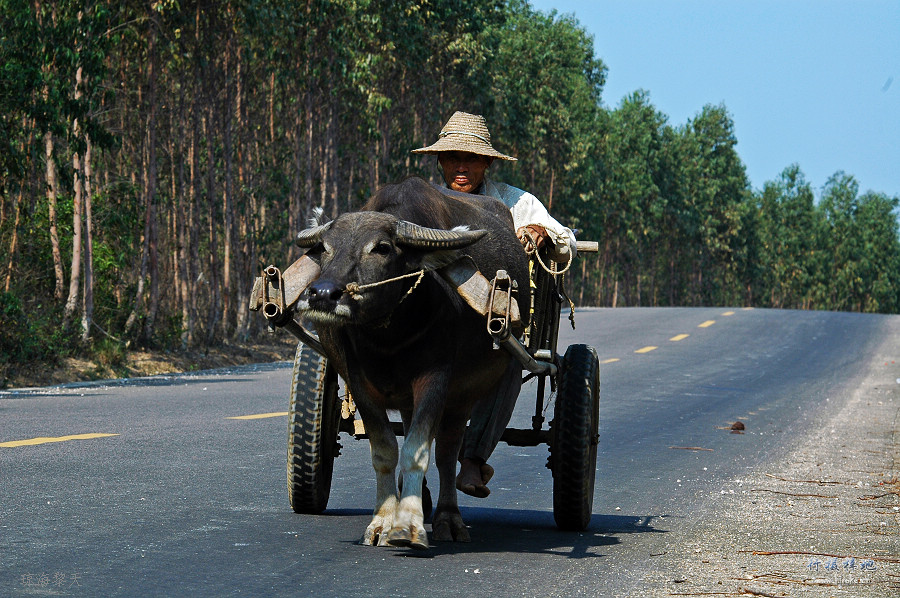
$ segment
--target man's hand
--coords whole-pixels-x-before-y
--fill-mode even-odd
[[[529,224],[517,229],[517,236],[528,254],[546,247],[545,255],[555,262],[562,263],[566,262],[570,260],[570,249],[567,243],[563,240],[556,240],[543,226],[536,224]]]
[[[541,248],[548,240],[549,235],[543,226],[535,224],[529,224],[517,229],[517,236],[525,249],[530,253]]]

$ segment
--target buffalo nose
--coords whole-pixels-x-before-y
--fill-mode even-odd
[[[310,302],[321,305],[332,305],[337,303],[343,295],[343,289],[330,281],[316,281],[308,288]]]

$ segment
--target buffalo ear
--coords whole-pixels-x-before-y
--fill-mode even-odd
[[[321,235],[331,227],[332,222],[331,222],[309,228],[299,232],[295,241],[296,245],[302,248],[308,248],[317,244],[321,239]]]
[[[406,221],[401,220],[396,223],[395,241],[398,245],[427,250],[445,250],[460,249],[473,244],[487,234],[487,230],[449,230],[429,228]]]

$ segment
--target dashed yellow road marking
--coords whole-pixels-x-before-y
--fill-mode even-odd
[[[646,354],[659,348],[656,346],[647,346],[633,352],[637,354]],[[690,336],[689,334],[679,334],[670,338],[669,341],[674,342],[682,341]],[[698,325],[699,328],[707,328],[712,326],[717,322],[714,320],[707,320]],[[607,364],[616,362],[621,360],[618,358],[609,358],[599,362],[602,364]],[[737,312],[729,310],[721,314],[721,316],[726,317],[733,316]],[[232,418],[235,419],[249,419],[252,417],[248,416],[244,418]],[[754,309],[751,307],[741,308],[747,310]]]
[[[287,416],[289,412],[273,412],[269,413],[265,413],[239,416],[228,417],[225,419],[244,420],[250,420],[279,417]]]
[[[11,448],[25,446],[31,446],[49,443],[62,442],[73,440],[92,439],[106,437],[117,436],[120,434],[96,433],[89,433],[85,434],[72,435],[57,437],[39,437],[15,441],[1,442],[0,447]]]

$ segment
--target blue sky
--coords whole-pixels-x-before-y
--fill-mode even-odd
[[[616,108],[624,97],[641,88],[647,91],[654,108],[668,116],[670,125],[679,126],[696,116],[705,104],[724,104],[734,120],[737,148],[754,189],[761,189],[766,181],[776,180],[785,167],[797,163],[818,196],[829,177],[841,170],[857,178],[861,192],[871,190],[900,198],[900,0],[594,0],[529,0],[533,9],[575,15],[581,26],[594,38],[595,56],[601,58],[609,70],[602,101],[607,108]]]

